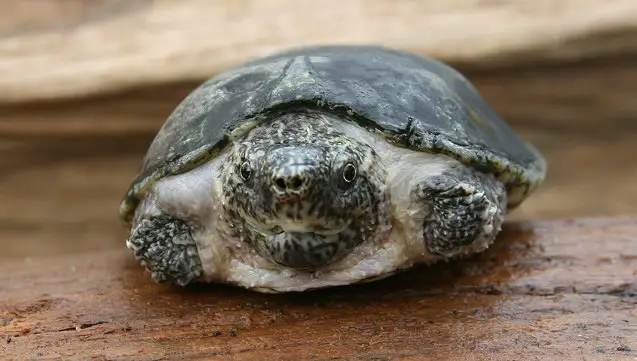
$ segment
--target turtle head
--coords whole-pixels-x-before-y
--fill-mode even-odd
[[[376,152],[369,146],[338,130],[333,123],[341,121],[319,114],[298,113],[284,115],[254,129],[234,147],[223,171],[227,212],[233,224],[238,225],[238,236],[251,245],[263,256],[278,264],[297,269],[316,269],[335,261],[344,256],[360,243],[374,238],[389,221],[385,189],[385,171]]]

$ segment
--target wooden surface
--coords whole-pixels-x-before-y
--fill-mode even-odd
[[[43,99],[80,96],[137,85],[180,80],[205,78],[235,64],[291,46],[325,43],[378,43],[429,55],[458,64],[468,63],[471,67],[491,68],[514,64],[587,59],[605,56],[636,53],[637,47],[637,3],[633,0],[508,0],[501,1],[462,0],[412,1],[378,0],[350,0],[333,7],[331,0],[260,0],[256,1],[160,0],[4,0],[0,6],[0,100],[13,102],[28,99]]]
[[[470,259],[416,269],[380,282],[299,294],[264,295],[229,287],[210,285],[179,289],[153,284],[146,273],[123,251],[106,252],[9,262],[0,265],[0,319],[1,353],[5,360],[95,359],[100,360],[305,360],[634,360],[637,356],[637,218],[595,218],[578,220],[509,224],[494,246],[488,252]]]

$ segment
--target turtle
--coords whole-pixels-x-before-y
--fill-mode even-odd
[[[413,52],[380,45],[348,44],[289,47],[230,67],[202,82],[175,107],[150,144],[138,172],[120,204],[119,215],[129,229],[126,246],[155,282],[183,286],[195,283],[224,284],[265,293],[297,292],[376,281],[418,265],[458,258],[487,250],[501,230],[505,216],[535,191],[545,178],[548,164],[537,147],[521,137],[500,117],[464,74],[446,62]]]

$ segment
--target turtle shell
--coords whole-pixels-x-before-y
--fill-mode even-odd
[[[206,81],[185,98],[176,108],[161,128],[147,151],[140,170],[120,206],[120,215],[128,222],[146,188],[159,178],[188,171],[215,157],[236,136],[244,133],[259,122],[296,109],[309,109],[329,112],[357,123],[367,129],[381,134],[396,145],[418,151],[446,154],[485,172],[491,173],[506,184],[509,194],[509,208],[516,207],[543,180],[546,172],[546,162],[536,148],[519,137],[503,119],[499,117],[469,81],[455,69],[439,61],[410,53],[376,46],[352,45],[337,45],[296,48],[259,59],[228,70]]]

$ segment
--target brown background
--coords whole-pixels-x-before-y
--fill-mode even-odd
[[[333,7],[321,1],[91,0],[4,0],[0,5],[0,354],[9,360],[39,359],[153,360],[194,359],[495,360],[634,360],[637,355],[637,5],[634,0],[489,1],[467,0],[441,1],[350,0]],[[545,154],[550,168],[545,184],[509,218],[495,245],[482,255],[413,270],[378,283],[292,295],[265,295],[216,285],[178,289],[154,284],[123,247],[127,231],[117,219],[117,207],[157,129],[175,107],[201,80],[237,63],[289,46],[324,42],[375,42],[434,56],[457,66],[470,78],[495,109]]]

